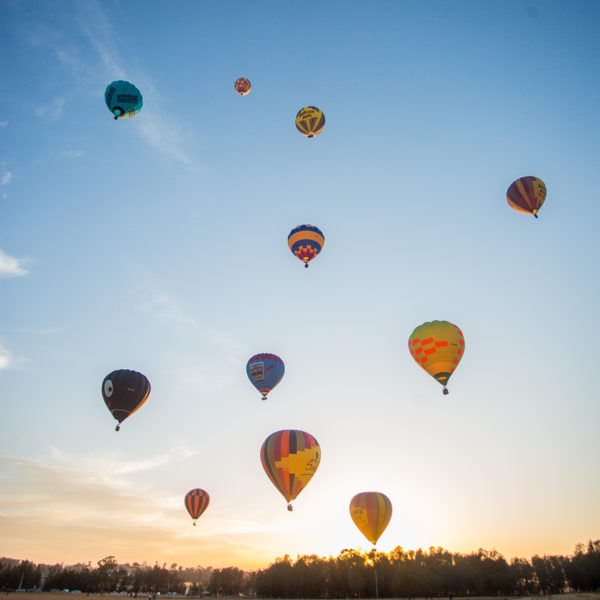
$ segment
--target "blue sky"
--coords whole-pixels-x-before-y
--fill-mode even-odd
[[[186,565],[259,567],[286,553],[336,554],[345,547],[369,547],[349,518],[348,503],[355,493],[372,489],[389,495],[395,513],[378,548],[443,546],[455,552],[494,547],[507,556],[570,552],[576,543],[600,536],[600,439],[596,380],[598,204],[594,187],[599,155],[599,5],[594,2],[331,2],[309,7],[276,2],[37,2],[1,1],[0,178],[0,524],[4,555],[42,561],[93,561],[112,553],[121,561],[178,562]],[[259,447],[269,434],[285,427],[313,433],[322,447],[323,462],[291,514],[259,465]],[[406,343],[415,326],[438,318],[458,324],[465,335],[466,354],[450,383],[449,396],[412,361]],[[140,370],[153,384],[150,399],[117,433],[99,391],[105,374],[120,367]],[[538,221],[509,209],[504,196],[509,183],[525,174],[543,178],[549,191]],[[277,353],[286,363],[285,378],[264,403],[245,376],[246,359],[259,352]],[[144,94],[144,108],[134,119],[115,122],[103,103],[104,88],[115,79],[131,80]],[[287,234],[298,223],[315,223],[325,234],[324,250],[307,271],[288,251]],[[303,105],[318,105],[327,116],[324,132],[310,141],[295,132],[294,116]],[[194,486],[208,490],[212,503],[194,529],[183,506],[183,495]],[[232,84],[240,75],[250,78],[254,90],[243,98],[234,93]]]

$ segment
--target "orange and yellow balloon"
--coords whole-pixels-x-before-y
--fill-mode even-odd
[[[321,455],[321,449],[316,439],[308,433],[298,430],[281,430],[270,435],[263,443],[260,453],[262,465],[269,478],[288,503],[288,510],[293,510],[291,503],[309,482],[319,466]]]
[[[408,342],[409,350],[415,361],[430,375],[444,386],[443,393],[448,394],[446,386],[450,377],[458,365],[463,355],[465,347],[464,337],[459,327],[447,321],[434,321],[424,323],[416,328],[411,335]]]
[[[547,192],[545,184],[541,179],[531,176],[526,176],[518,179],[511,184],[507,190],[506,197],[508,204],[515,210],[522,213],[531,214],[536,218],[538,218],[537,214],[545,200]]]
[[[185,496],[184,502],[187,510],[194,521],[193,525],[196,526],[196,520],[201,516],[208,506],[210,501],[209,494],[201,489],[197,488],[189,491]]]
[[[304,262],[306,268],[308,268],[308,263],[316,257],[322,250],[324,243],[324,237],[323,233],[318,227],[308,224],[302,224],[292,229],[288,236],[288,245],[290,250],[298,259]]]
[[[349,508],[351,517],[356,526],[371,543],[375,545],[387,526],[392,516],[392,505],[390,500],[385,494],[378,492],[362,492],[354,496],[350,502]]]

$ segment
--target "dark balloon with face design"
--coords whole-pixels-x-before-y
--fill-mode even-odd
[[[127,418],[141,407],[146,401],[150,393],[151,388],[149,380],[142,374],[132,370],[123,369],[113,371],[104,378],[102,385],[102,392],[103,398],[108,408],[113,416],[119,423],[116,427],[116,431],[120,431],[120,424]]]

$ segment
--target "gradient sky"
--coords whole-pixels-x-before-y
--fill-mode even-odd
[[[595,1],[332,1],[324,3],[0,0],[0,475],[0,555],[67,564],[115,555],[118,561],[258,568],[285,554],[337,555],[343,548],[370,548],[349,517],[348,502],[358,492],[377,489],[390,497],[395,511],[377,549],[442,546],[457,553],[492,547],[508,557],[572,552],[576,543],[600,537],[600,405],[598,401],[599,199],[595,184],[600,166],[600,4]],[[288,427],[314,434],[323,449],[321,466],[290,512],[260,465],[259,450],[267,435]],[[415,326],[435,318],[457,323],[465,334],[466,353],[444,397],[439,385],[414,364],[406,345]],[[99,391],[105,374],[120,367],[142,371],[153,384],[150,399],[118,432]],[[504,197],[510,182],[527,174],[544,179],[549,193],[538,220],[511,210]],[[286,364],[285,378],[264,403],[245,375],[246,360],[258,351],[278,354]],[[115,79],[129,79],[142,90],[145,105],[138,117],[115,122],[104,104],[104,88]],[[327,239],[322,254],[306,270],[287,248],[288,231],[300,223],[316,224]],[[328,121],[322,134],[309,141],[294,130],[294,114],[306,104],[322,107]],[[195,486],[208,490],[212,503],[194,528],[183,506],[183,495]],[[241,75],[250,78],[254,90],[244,98],[234,93],[233,82]]]

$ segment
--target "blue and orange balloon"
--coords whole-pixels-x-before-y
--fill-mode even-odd
[[[115,120],[122,118],[131,118],[140,112],[143,104],[142,94],[134,85],[127,81],[117,80],[109,84],[105,91],[105,101],[108,108],[113,115]]]
[[[258,390],[262,395],[262,400],[266,400],[268,394],[281,380],[285,371],[285,367],[283,361],[277,355],[266,353],[262,353],[253,356],[249,359],[246,368],[246,372],[251,382]]]
[[[306,224],[297,226],[293,229],[288,236],[288,245],[292,253],[299,259],[305,263],[305,267],[308,268],[308,263],[316,257],[322,250],[324,243],[324,236],[320,229],[312,225]]]

